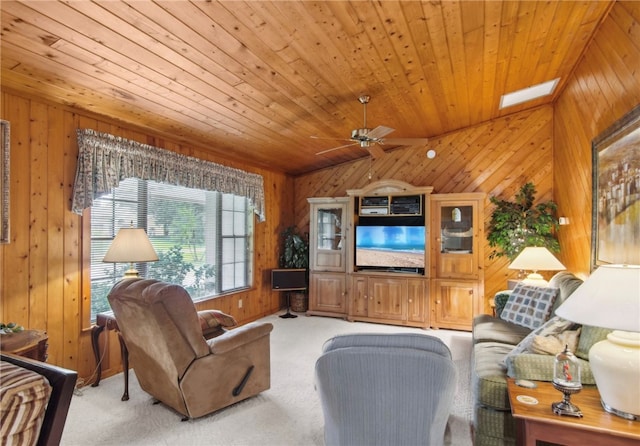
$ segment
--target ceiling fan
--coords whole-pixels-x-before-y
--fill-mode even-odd
[[[382,145],[395,146],[408,146],[426,144],[428,140],[427,138],[385,138],[385,136],[393,132],[395,129],[384,126],[378,126],[373,129],[367,128],[366,113],[366,107],[371,99],[369,95],[361,95],[358,99],[363,106],[364,110],[364,123],[362,128],[352,130],[350,139],[330,138],[326,138],[315,136],[311,136],[311,138],[318,139],[336,139],[346,141],[352,141],[351,143],[318,152],[316,155],[320,155],[348,147],[358,145],[362,148],[366,149],[374,159],[384,154]]]

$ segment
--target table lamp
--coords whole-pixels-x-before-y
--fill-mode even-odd
[[[580,324],[615,330],[605,339],[592,346],[589,352],[589,362],[601,399],[602,406],[606,411],[630,420],[640,420],[640,265],[601,265],[556,311],[555,315]]]
[[[157,254],[143,228],[121,228],[117,234],[104,257],[102,262],[113,263],[130,263],[130,268],[125,273],[125,278],[138,277],[139,273],[135,268],[134,263],[141,262],[153,262],[159,260]]]
[[[521,270],[532,271],[523,281],[525,284],[541,286],[547,286],[548,282],[537,271],[558,271],[566,269],[564,265],[545,247],[525,247],[507,268]]]

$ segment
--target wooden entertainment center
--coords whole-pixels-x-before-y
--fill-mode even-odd
[[[483,240],[484,236],[483,210],[485,198],[483,193],[433,194],[433,187],[416,187],[397,180],[381,180],[361,189],[347,191],[347,197],[329,198],[310,198],[310,254],[309,315],[341,317],[351,321],[364,321],[409,326],[470,330],[473,316],[484,312]]]

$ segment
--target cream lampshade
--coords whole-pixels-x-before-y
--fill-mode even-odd
[[[532,271],[522,282],[533,285],[547,286],[548,282],[537,271],[558,271],[567,269],[546,247],[525,247],[507,268],[512,269],[528,271]]]
[[[130,268],[125,273],[125,278],[130,277],[138,277],[140,273],[134,268],[134,263],[141,262],[151,262],[158,261],[158,256],[143,228],[121,228],[117,234],[103,259],[103,262],[112,263],[130,263]]]
[[[593,345],[589,352],[589,362],[605,410],[628,419],[635,420],[640,419],[640,265],[604,265],[597,268],[584,283],[556,310],[556,315],[576,323],[615,330],[604,340]]]

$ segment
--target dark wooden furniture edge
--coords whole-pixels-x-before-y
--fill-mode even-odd
[[[124,384],[124,390],[121,401],[129,401],[129,369],[128,350],[121,334],[114,314],[111,310],[110,312],[97,313],[96,320],[96,325],[92,326],[91,335],[92,347],[96,363],[96,381],[90,386],[95,387],[99,386],[101,380],[102,370],[102,357],[100,350],[99,338],[104,329],[117,331],[121,352],[121,358],[123,366]]]
[[[0,353],[0,359],[32,371],[46,377],[52,387],[52,393],[45,414],[37,444],[39,446],[56,446],[60,444],[62,435],[73,393],[77,379],[77,372],[57,366],[7,353]]]

